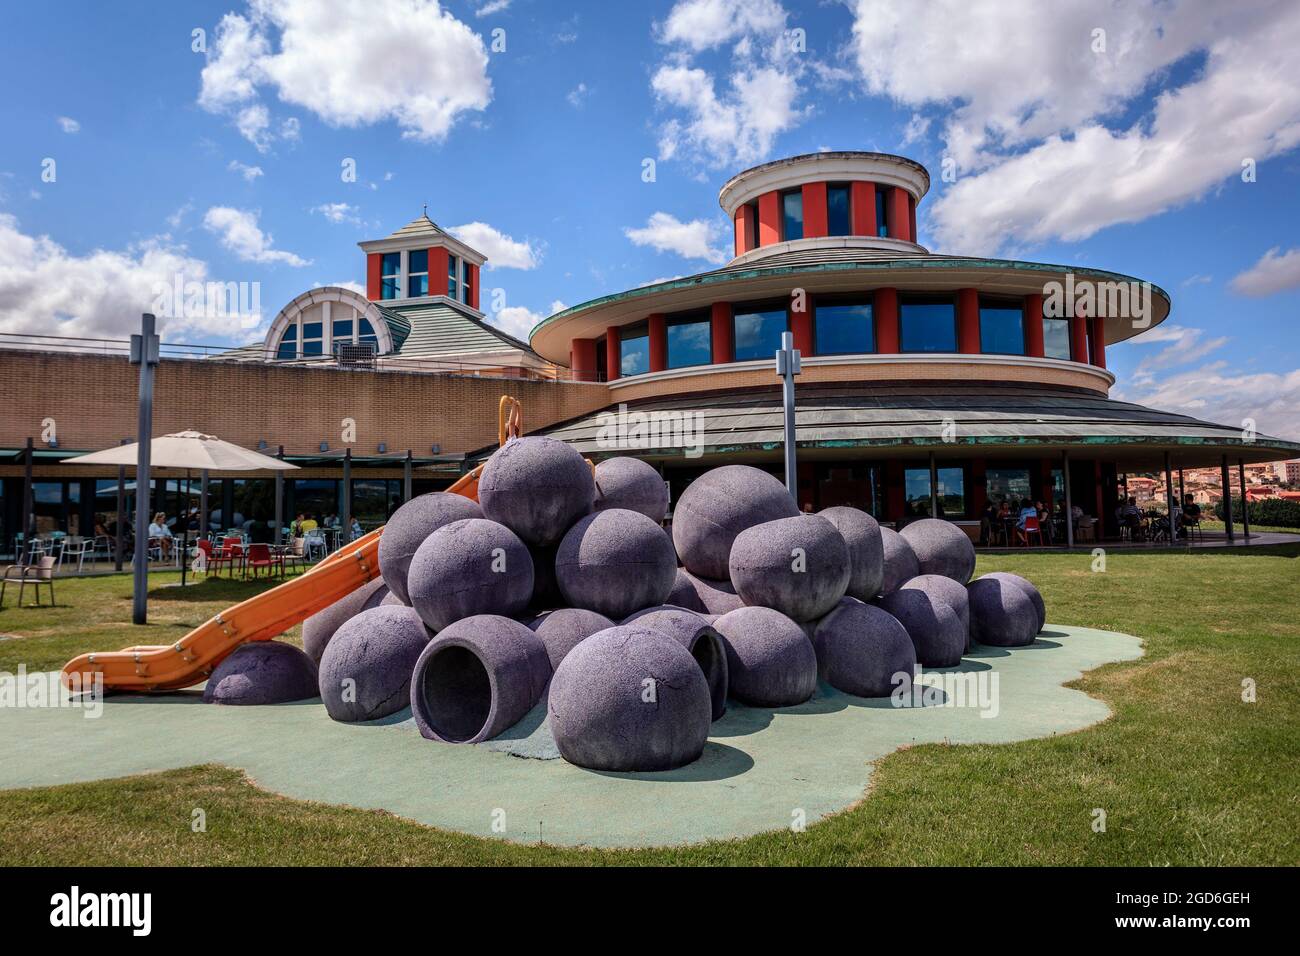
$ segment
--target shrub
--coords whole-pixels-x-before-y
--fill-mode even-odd
[[[1250,502],[1248,515],[1251,525],[1294,528],[1300,528],[1300,502],[1281,499],[1264,499]],[[1242,501],[1235,496],[1232,500],[1232,511],[1235,524],[1240,522]],[[1220,520],[1224,519],[1223,502],[1221,498],[1214,506],[1214,514]]]

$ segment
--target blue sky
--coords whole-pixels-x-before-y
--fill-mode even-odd
[[[1166,325],[1109,353],[1119,396],[1226,422],[1254,417],[1262,430],[1300,439],[1300,244],[1294,224],[1300,211],[1300,13],[1294,3],[1031,3],[713,0],[629,4],[548,0],[420,0],[95,3],[54,1],[7,8],[0,43],[5,137],[0,142],[0,330],[119,337],[131,330],[160,276],[260,283],[263,321],[313,285],[365,281],[358,240],[384,236],[428,208],[435,222],[464,230],[493,261],[482,288],[503,290],[505,309],[492,318],[518,335],[555,308],[658,279],[706,270],[725,260],[730,232],[716,201],[718,186],[737,170],[768,159],[825,148],[899,151],[928,165],[935,185],[919,210],[921,241],[937,251],[1010,256],[1112,269],[1155,282],[1171,293],[1175,310]],[[193,319],[164,325],[164,339],[221,344],[246,340],[255,332],[234,321]],[[341,179],[344,161],[355,160],[356,182]],[[655,181],[642,181],[644,160],[655,160]],[[952,160],[955,182],[941,179],[944,157]],[[1253,160],[1253,182],[1243,181],[1242,162]]]

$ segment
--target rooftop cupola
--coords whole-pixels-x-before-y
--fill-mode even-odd
[[[385,238],[360,242],[359,246],[367,255],[367,299],[396,305],[415,304],[443,300],[475,311],[479,310],[479,272],[486,259],[484,255],[451,235],[423,214]]]

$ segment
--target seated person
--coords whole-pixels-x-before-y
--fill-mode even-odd
[[[172,532],[166,521],[166,515],[162,512],[157,512],[148,528],[149,539],[157,539],[161,555],[165,560],[170,557],[172,550]]]
[[[1029,519],[1037,519],[1038,511],[1027,498],[1021,503],[1021,507],[1017,517],[1016,527],[1021,538],[1027,541],[1024,533],[1027,528],[1027,523]]]
[[[980,529],[980,542],[982,546],[989,544],[994,534],[994,524],[998,518],[997,506],[993,502],[987,501],[981,514]]]
[[[1201,508],[1194,500],[1191,494],[1184,494],[1183,514],[1187,523],[1198,523],[1201,516]]]
[[[318,528],[318,523],[314,518],[310,516],[299,522],[299,532],[304,534],[307,532],[315,530]]]

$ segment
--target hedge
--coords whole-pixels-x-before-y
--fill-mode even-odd
[[[1300,502],[1281,499],[1264,499],[1250,502],[1248,516],[1252,525],[1294,528],[1300,528]],[[1241,514],[1241,498],[1233,497],[1232,504],[1234,522],[1239,522]],[[1214,513],[1221,521],[1224,517],[1223,503],[1220,499],[1214,506]]]

